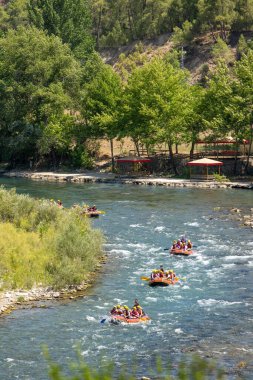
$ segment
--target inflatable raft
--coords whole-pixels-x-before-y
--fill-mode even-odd
[[[123,323],[130,324],[137,324],[146,323],[150,321],[150,318],[146,315],[140,318],[126,318],[125,316],[117,315],[113,315],[111,318],[110,322],[114,324],[119,324]]]
[[[191,249],[189,249],[185,250],[181,249],[172,249],[171,248],[170,253],[176,255],[188,256],[194,253],[193,252]]]
[[[172,283],[171,279],[165,278],[156,278],[152,280],[149,281],[149,286],[166,286],[173,285],[180,280],[176,277]]]
[[[86,211],[82,214],[88,217],[95,218],[97,218],[101,215],[105,213],[102,211]]]

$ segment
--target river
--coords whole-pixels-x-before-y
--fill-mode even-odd
[[[133,358],[138,362],[138,374],[146,374],[146,368],[153,364],[155,354],[175,362],[184,352],[195,352],[215,358],[231,372],[231,380],[234,375],[232,369],[241,361],[246,362],[245,378],[253,379],[253,275],[253,242],[251,229],[240,227],[238,223],[214,211],[215,207],[243,207],[248,209],[253,206],[253,192],[244,190],[222,190],[174,189],[125,185],[48,183],[17,179],[1,179],[0,183],[10,187],[16,187],[18,192],[30,194],[35,197],[61,199],[66,208],[76,203],[96,204],[98,208],[106,211],[106,215],[92,222],[96,228],[102,229],[107,239],[105,248],[108,253],[108,260],[95,285],[85,297],[72,302],[51,304],[47,309],[37,308],[16,311],[0,320],[0,377],[6,380],[47,380],[47,366],[42,353],[42,346],[46,344],[54,360],[63,365],[75,356],[75,347],[79,347],[81,354],[88,363],[97,365],[102,358],[112,360],[116,365],[125,362],[130,363]],[[115,326],[108,323],[101,324],[99,320],[117,303],[132,305],[136,297],[153,321],[146,326]],[[162,264],[167,268],[173,268],[177,274],[186,279],[180,286],[161,288],[150,288],[139,276],[149,276],[150,271]],[[196,246],[196,255],[189,257],[172,257],[164,248],[169,246],[172,240],[182,235],[189,236]]]

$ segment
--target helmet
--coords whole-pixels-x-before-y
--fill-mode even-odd
[[[141,309],[143,308],[139,305],[138,304],[137,308]]]
[[[122,306],[119,304],[115,307],[120,308]]]
[[[122,306],[124,307],[124,309],[128,310],[130,308],[126,305]]]
[[[189,243],[192,241],[188,240],[188,244]]]
[[[136,310],[138,308],[135,306],[134,305],[133,310]]]

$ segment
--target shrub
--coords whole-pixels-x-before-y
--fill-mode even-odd
[[[57,288],[80,283],[86,278],[90,271],[94,270],[102,253],[103,235],[98,231],[93,229],[88,219],[81,216],[78,209],[69,210],[65,209],[60,209],[46,200],[36,200],[26,195],[18,195],[14,190],[8,191],[1,187],[0,192],[0,280],[2,289],[31,288],[39,284],[52,285]]]
[[[217,173],[215,173],[214,176],[215,181],[218,182],[229,182],[229,180],[225,175],[221,175]]]

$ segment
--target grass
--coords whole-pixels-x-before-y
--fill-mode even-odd
[[[49,285],[57,288],[61,288],[67,285],[81,284],[96,267],[102,254],[103,237],[100,231],[92,229],[89,220],[81,216],[77,210],[60,209],[46,200],[36,200],[26,195],[18,195],[14,189],[8,191],[0,186],[0,276],[1,290],[18,288],[29,289],[33,287]]]

